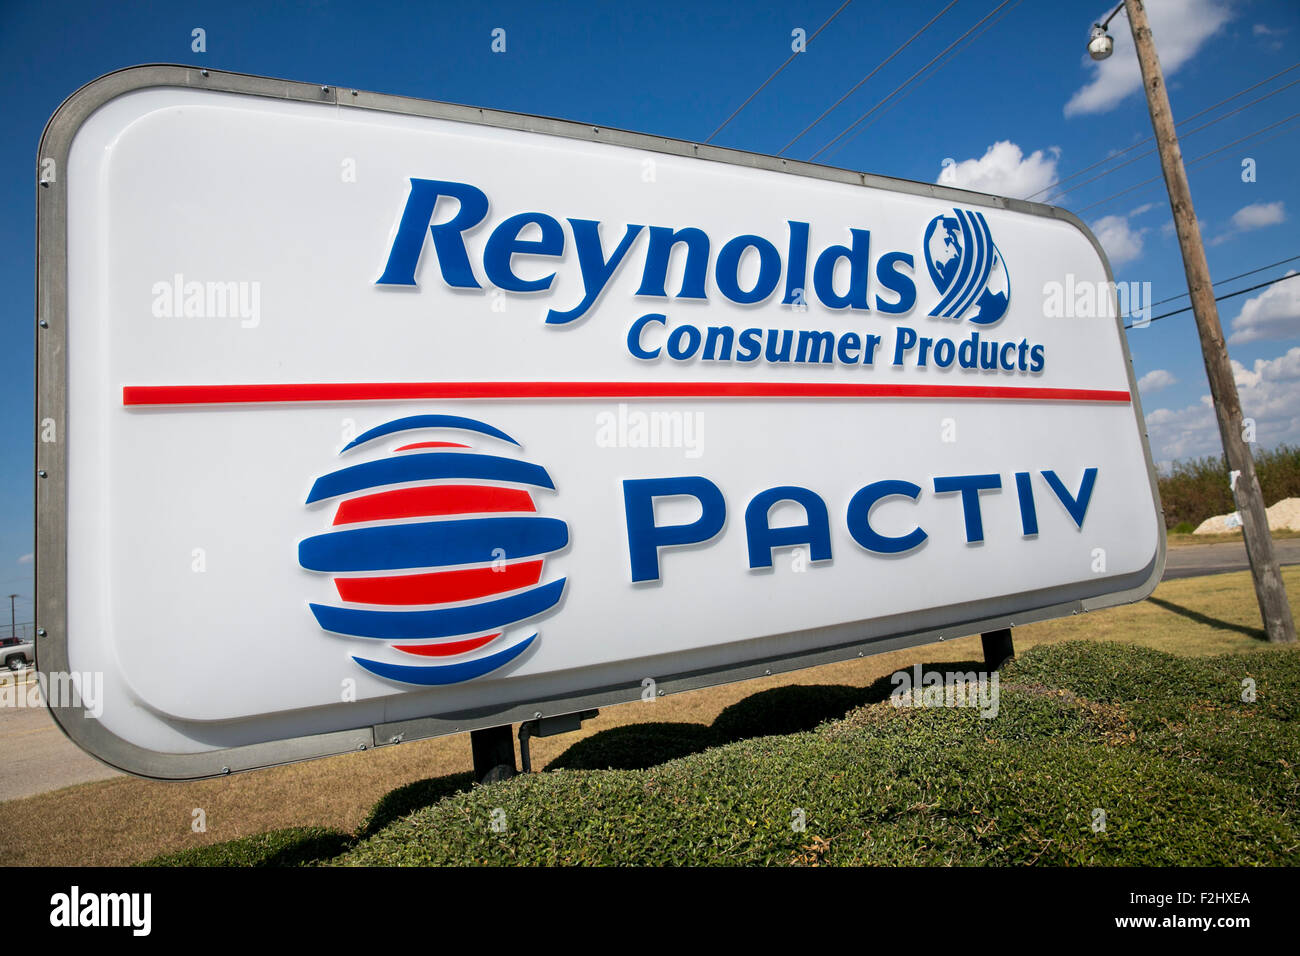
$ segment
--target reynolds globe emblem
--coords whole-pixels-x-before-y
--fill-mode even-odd
[[[925,257],[930,275],[941,297],[929,315],[959,322],[969,312],[968,320],[977,325],[992,325],[1004,316],[1009,305],[1010,291],[1009,277],[1004,260],[994,241],[984,216],[978,211],[953,208],[953,215],[938,215],[927,226],[924,236]]]
[[[564,593],[567,578],[542,583],[545,556],[566,548],[570,539],[566,522],[538,514],[534,493],[556,490],[545,468],[516,456],[520,444],[501,430],[473,418],[432,414],[407,417],[381,424],[361,434],[339,454],[350,457],[372,456],[316,478],[306,504],[336,501],[331,530],[299,542],[299,564],[306,570],[331,575],[340,603],[308,605],[322,630],[369,644],[351,657],[359,666],[376,675],[402,684],[430,686],[460,683],[497,671],[516,659],[540,639],[534,628],[517,626],[557,606]]]

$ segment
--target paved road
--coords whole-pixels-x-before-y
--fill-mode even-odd
[[[1249,569],[1243,542],[1182,546],[1169,549],[1168,553],[1164,580],[1243,570]],[[1300,564],[1300,539],[1290,538],[1274,541],[1275,552],[1280,563],[1284,565]]]
[[[121,774],[86,754],[63,735],[42,703],[37,706],[0,706],[0,802],[51,791],[75,784],[117,776]],[[25,692],[30,688],[28,671],[16,675],[22,700],[26,705],[31,697]],[[7,683],[16,677],[7,671],[0,675],[0,681]],[[7,685],[1,689],[9,696],[13,693]]]
[[[85,754],[65,737],[44,708],[20,708],[0,707],[0,801],[29,796],[79,783],[108,778],[120,774]],[[1243,545],[1236,542],[1185,546],[1170,549],[1164,578],[1171,579],[1243,570],[1248,567]],[[1279,560],[1286,564],[1300,564],[1300,538],[1275,541]],[[12,679],[9,674],[0,674],[0,682]]]

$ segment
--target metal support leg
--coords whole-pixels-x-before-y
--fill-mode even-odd
[[[474,774],[479,783],[490,783],[511,778],[517,774],[513,735],[510,725],[501,726],[470,731],[473,760]]]
[[[530,738],[535,737],[547,737],[580,730],[583,722],[599,716],[599,710],[592,709],[585,711],[539,718],[521,723],[518,734],[522,772],[526,774],[532,772],[530,748]]]
[[[986,669],[990,672],[999,670],[1006,664],[1014,659],[1015,654],[1011,630],[1007,628],[980,635],[981,637]]]
[[[520,726],[518,731],[519,749],[523,774],[528,774],[532,772],[530,748],[530,739],[538,729],[538,721],[524,721]]]

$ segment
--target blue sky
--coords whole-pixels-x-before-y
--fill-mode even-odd
[[[0,202],[6,227],[0,237],[0,278],[9,292],[0,325],[0,595],[19,592],[18,619],[31,619],[35,157],[42,126],[64,98],[98,75],[141,62],[173,62],[554,116],[701,142],[791,53],[792,30],[811,35],[843,2],[642,4],[382,2],[63,3],[3,1],[0,5],[0,66],[6,82],[5,135],[0,141]],[[955,184],[1007,195],[1029,195],[1151,135],[1124,14],[1111,23],[1117,53],[1098,67],[1084,55],[1088,27],[1111,8],[1084,0],[1012,0],[990,27],[818,161],[908,179],[937,182],[947,160]],[[1292,0],[1147,0],[1176,118],[1189,116],[1300,61],[1300,6]],[[714,140],[717,144],[774,154],[946,5],[946,0],[855,0]],[[1300,253],[1300,185],[1295,174],[1300,128],[1296,119],[1190,167],[1189,175],[1216,280]],[[1221,303],[1246,414],[1257,418],[1260,445],[1300,444],[1300,285],[1300,278]],[[1120,281],[1149,282],[1157,301],[1185,291],[1182,266],[1161,181],[1109,200],[1113,194],[1160,173],[1156,156],[1148,156],[1063,195],[1059,191],[1110,169],[1108,164],[1038,196],[1079,212],[1101,237]],[[1194,322],[1187,313],[1129,333],[1157,461],[1218,452]],[[994,8],[999,0],[962,0],[786,153],[808,159]],[[1188,160],[1300,112],[1300,84],[1184,139]],[[1186,125],[1185,131],[1300,78],[1299,68]],[[1279,276],[1299,261],[1224,287],[1220,293]],[[506,53],[490,50],[495,28],[505,29]],[[193,29],[205,30],[206,52],[191,50]],[[1255,182],[1243,182],[1242,161],[1254,159]],[[1185,299],[1155,308],[1155,314],[1187,304]]]

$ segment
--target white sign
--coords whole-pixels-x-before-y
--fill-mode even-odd
[[[547,715],[838,659],[1136,600],[1151,592],[1163,569],[1164,529],[1109,268],[1093,236],[1071,215],[1049,207],[531,117],[188,69],[152,67],[115,73],[78,92],[52,120],[41,149],[59,174],[40,190],[39,404],[58,437],[39,444],[40,667],[103,675],[102,715],[55,711],[70,736],[111,764],[154,777],[192,777]]]

